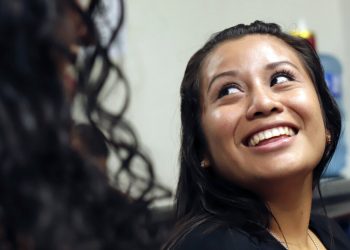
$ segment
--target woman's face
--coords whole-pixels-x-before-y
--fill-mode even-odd
[[[258,187],[265,184],[269,181],[279,180],[292,177],[309,175],[321,159],[325,148],[325,129],[320,104],[312,81],[295,51],[281,40],[273,36],[255,34],[222,43],[208,56],[203,65],[201,73],[201,101],[202,107],[201,122],[208,146],[210,165],[223,176],[247,188]]]

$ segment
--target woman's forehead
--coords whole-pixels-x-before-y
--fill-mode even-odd
[[[201,80],[208,80],[221,71],[245,69],[248,68],[252,70],[259,69],[273,63],[285,61],[292,63],[302,70],[305,70],[302,60],[296,50],[279,38],[271,35],[259,34],[254,34],[248,35],[239,38],[225,41],[216,46],[213,50],[205,59],[202,65],[201,74]]]
[[[255,35],[247,35],[243,37],[236,39],[228,40],[220,44],[207,56],[206,60],[207,64],[211,62],[220,63],[227,61],[233,61],[239,62],[245,60],[250,60],[254,61],[257,59],[264,59],[267,61],[274,61],[283,59],[290,58],[290,60],[298,60],[297,54],[295,50],[279,38],[269,35],[253,34]]]

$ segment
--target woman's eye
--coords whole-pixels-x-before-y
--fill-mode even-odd
[[[288,73],[279,73],[275,75],[272,78],[271,82],[271,86],[275,85],[276,84],[284,83],[285,82],[292,81],[293,79],[293,77]]]
[[[229,95],[236,93],[240,91],[238,87],[234,85],[230,85],[223,87],[220,91],[218,97],[219,98]]]

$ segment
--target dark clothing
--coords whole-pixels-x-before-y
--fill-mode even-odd
[[[180,242],[180,243],[176,250],[252,250],[258,249],[267,250],[285,250],[285,248],[272,236],[266,230],[263,235],[263,239],[259,240],[255,237],[252,236],[241,230],[232,228],[220,228],[213,231],[207,232],[208,224],[204,224],[191,232]],[[311,216],[309,229],[316,234],[328,250],[350,250],[350,239],[338,225],[334,221],[322,216]],[[332,247],[331,233],[333,236],[334,242]]]

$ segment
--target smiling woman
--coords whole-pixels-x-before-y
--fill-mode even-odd
[[[280,39],[267,35],[258,34],[244,37],[240,39],[226,42],[217,48],[206,59],[202,67],[202,107],[201,122],[209,153],[205,156],[215,167],[216,171],[248,189],[269,196],[271,186],[266,186],[266,181],[287,182],[291,175],[297,176],[313,169],[321,159],[325,146],[325,128],[317,95],[313,84],[296,53]],[[233,68],[235,73],[226,74]]]
[[[325,217],[310,215],[313,189],[319,186],[320,177],[334,153],[338,140],[341,127],[341,123],[339,111],[327,88],[318,56],[306,41],[288,35],[282,32],[278,25],[257,21],[249,25],[240,24],[217,33],[198,51],[193,55],[188,64],[181,87],[182,146],[180,155],[181,165],[177,194],[177,208],[178,224],[173,236],[164,249],[222,249],[350,249],[350,242],[339,228]]]

